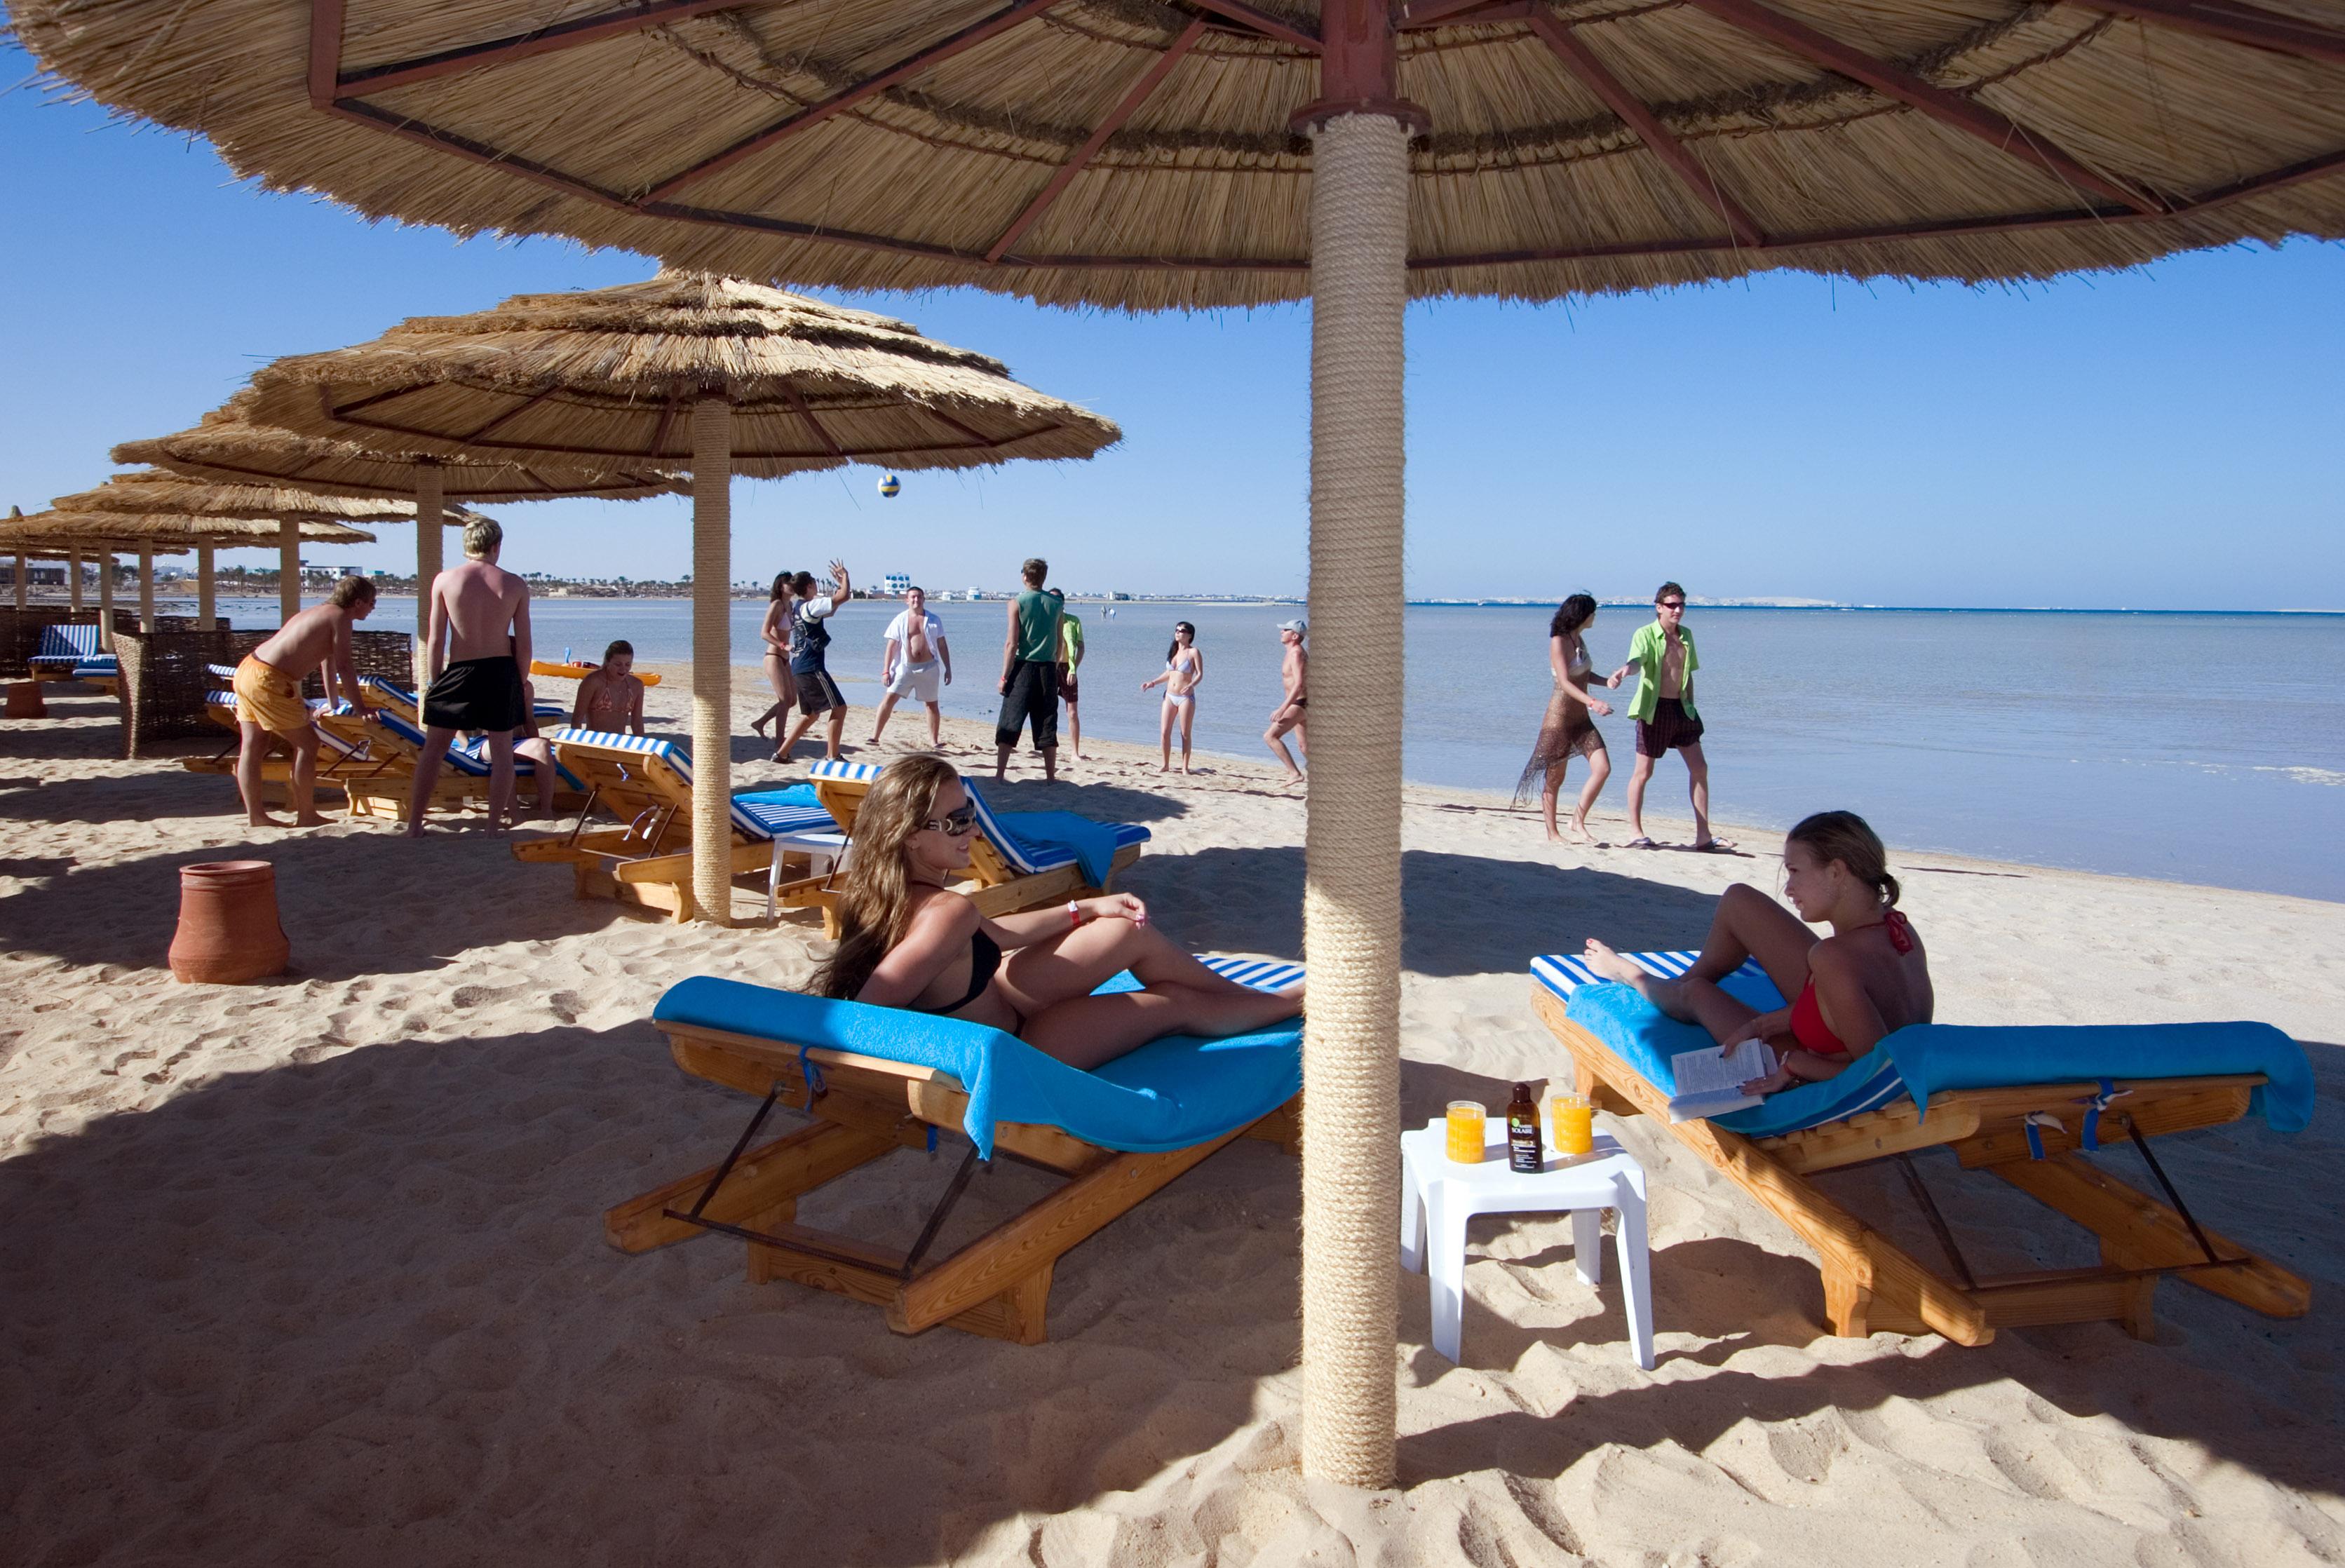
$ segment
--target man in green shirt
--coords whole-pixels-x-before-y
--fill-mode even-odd
[[[1000,688],[1003,701],[997,725],[997,780],[1002,780],[1022,722],[1030,725],[1033,744],[1043,759],[1047,780],[1055,780],[1058,682],[1062,602],[1043,589],[1049,565],[1041,558],[1030,558],[1022,565],[1023,589],[1007,606],[1007,629]]]
[[[1061,655],[1058,678],[1060,697],[1065,704],[1070,743],[1075,758],[1081,760],[1079,711],[1079,687],[1077,671],[1084,654],[1082,621],[1077,616],[1064,612],[1061,606]],[[1063,604],[1063,590],[1051,589],[1052,596]]]
[[[1656,591],[1656,620],[1639,628],[1633,636],[1626,661],[1608,680],[1616,688],[1631,669],[1638,671],[1639,686],[1629,711],[1636,724],[1636,763],[1627,789],[1632,848],[1658,848],[1641,826],[1643,799],[1658,759],[1672,748],[1682,752],[1689,771],[1690,801],[1695,823],[1694,850],[1704,852],[1732,852],[1732,844],[1714,839],[1710,829],[1708,770],[1700,742],[1704,730],[1693,699],[1693,677],[1700,665],[1691,632],[1683,626],[1685,591],[1676,582],[1666,582]]]

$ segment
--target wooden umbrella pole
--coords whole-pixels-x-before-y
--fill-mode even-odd
[[[197,549],[198,564],[198,628],[208,631],[215,626],[217,606],[214,546],[208,545],[199,545]]]
[[[280,626],[289,623],[300,610],[299,523],[289,518],[280,522],[279,545],[280,562],[279,581]]]
[[[85,607],[84,590],[82,578],[83,560],[81,552],[76,550],[68,553],[69,608],[77,613]]]
[[[114,605],[113,555],[112,550],[102,550],[97,555],[99,595],[99,645],[104,651],[111,652],[114,648],[113,608]]]
[[[693,724],[692,896],[697,916],[724,926],[731,923],[731,835],[729,823],[730,683],[730,529],[729,495],[733,417],[730,402],[723,394],[705,394],[693,405]]]
[[[413,474],[416,517],[416,626],[414,639],[414,686],[419,697],[429,685],[429,610],[434,584],[443,561],[443,474],[437,462],[419,461]]]
[[[1301,1456],[1305,1474],[1371,1489],[1393,1484],[1396,1410],[1395,1237],[1398,1221],[1398,1017],[1401,922],[1400,754],[1391,743],[1391,698],[1403,688],[1403,317],[1406,296],[1408,108],[1395,99],[1391,23],[1383,0],[1329,0],[1323,7],[1322,100],[1297,117],[1313,135],[1310,616],[1313,635],[1312,787],[1307,802],[1304,954],[1311,989],[1304,1041],[1302,1288],[1304,1403]]]
[[[138,553],[139,593],[139,621],[141,634],[151,634],[155,629],[155,589],[154,557],[151,549],[141,549]]]

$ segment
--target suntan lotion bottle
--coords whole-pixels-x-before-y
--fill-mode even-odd
[[[1507,1113],[1510,1170],[1520,1173],[1537,1173],[1543,1167],[1543,1150],[1537,1105],[1528,1084],[1517,1083]]]

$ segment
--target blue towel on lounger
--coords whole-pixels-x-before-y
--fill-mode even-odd
[[[1015,840],[1017,849],[1030,861],[1047,861],[1056,858],[1053,851],[1072,852],[1088,884],[1101,887],[1112,873],[1119,839],[1114,827],[1067,811],[992,813],[1000,830]]]
[[[654,1017],[805,1047],[834,1049],[937,1069],[953,1076],[969,1095],[964,1127],[984,1158],[991,1158],[997,1121],[1053,1125],[1096,1145],[1132,1152],[1157,1152],[1192,1146],[1248,1124],[1283,1105],[1301,1089],[1300,1019],[1248,1035],[1209,1041],[1182,1035],[1157,1040],[1090,1072],[1069,1066],[1006,1033],[962,1020],[831,999],[712,977],[694,977],[669,988],[657,1004]],[[1292,965],[1247,965],[1222,960],[1213,966],[1252,983],[1274,986],[1301,972]],[[1101,987],[1101,993],[1138,988],[1126,973]]]
[[[1758,1105],[1712,1119],[1720,1125],[1749,1136],[1766,1136],[1821,1125],[1911,1097],[1924,1107],[1936,1092],[2042,1084],[2261,1073],[2270,1082],[2251,1091],[2251,1106],[2277,1132],[2299,1132],[2309,1122],[2315,1095],[2309,1064],[2298,1044],[2270,1024],[2249,1022],[2139,1025],[1914,1026],[1893,1033],[1834,1078],[1780,1092]],[[1630,986],[1610,983],[1566,987],[1541,968],[1544,959],[1533,966],[1541,982],[1568,997],[1567,1013],[1663,1092],[1675,1094],[1670,1057],[1713,1043],[1700,1027],[1667,1019]],[[1780,993],[1765,978],[1737,972],[1721,987],[1761,1012],[1783,1006]]]

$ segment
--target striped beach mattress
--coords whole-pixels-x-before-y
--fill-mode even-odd
[[[94,661],[101,655],[99,627],[95,623],[49,624],[44,627],[37,649],[27,661],[35,665],[69,668]]]
[[[645,759],[665,769],[672,778],[680,806],[688,803],[693,779],[690,753],[675,743],[652,737],[588,730],[563,725],[549,732],[548,738],[558,746],[587,748]],[[751,842],[763,842],[795,832],[834,828],[835,824],[828,811],[817,805],[756,800],[734,797],[727,804],[732,830]],[[647,766],[642,776],[656,779],[657,770]]]
[[[1070,865],[1077,857],[1071,849],[1036,850],[1022,843],[1000,823],[975,781],[963,776],[962,782],[976,810],[980,831],[1010,868],[1024,876]],[[827,759],[816,762],[808,771],[812,780],[869,784],[878,779],[883,765]],[[1137,823],[1103,824],[1113,832],[1117,850],[1149,840],[1152,836],[1149,829]]]

